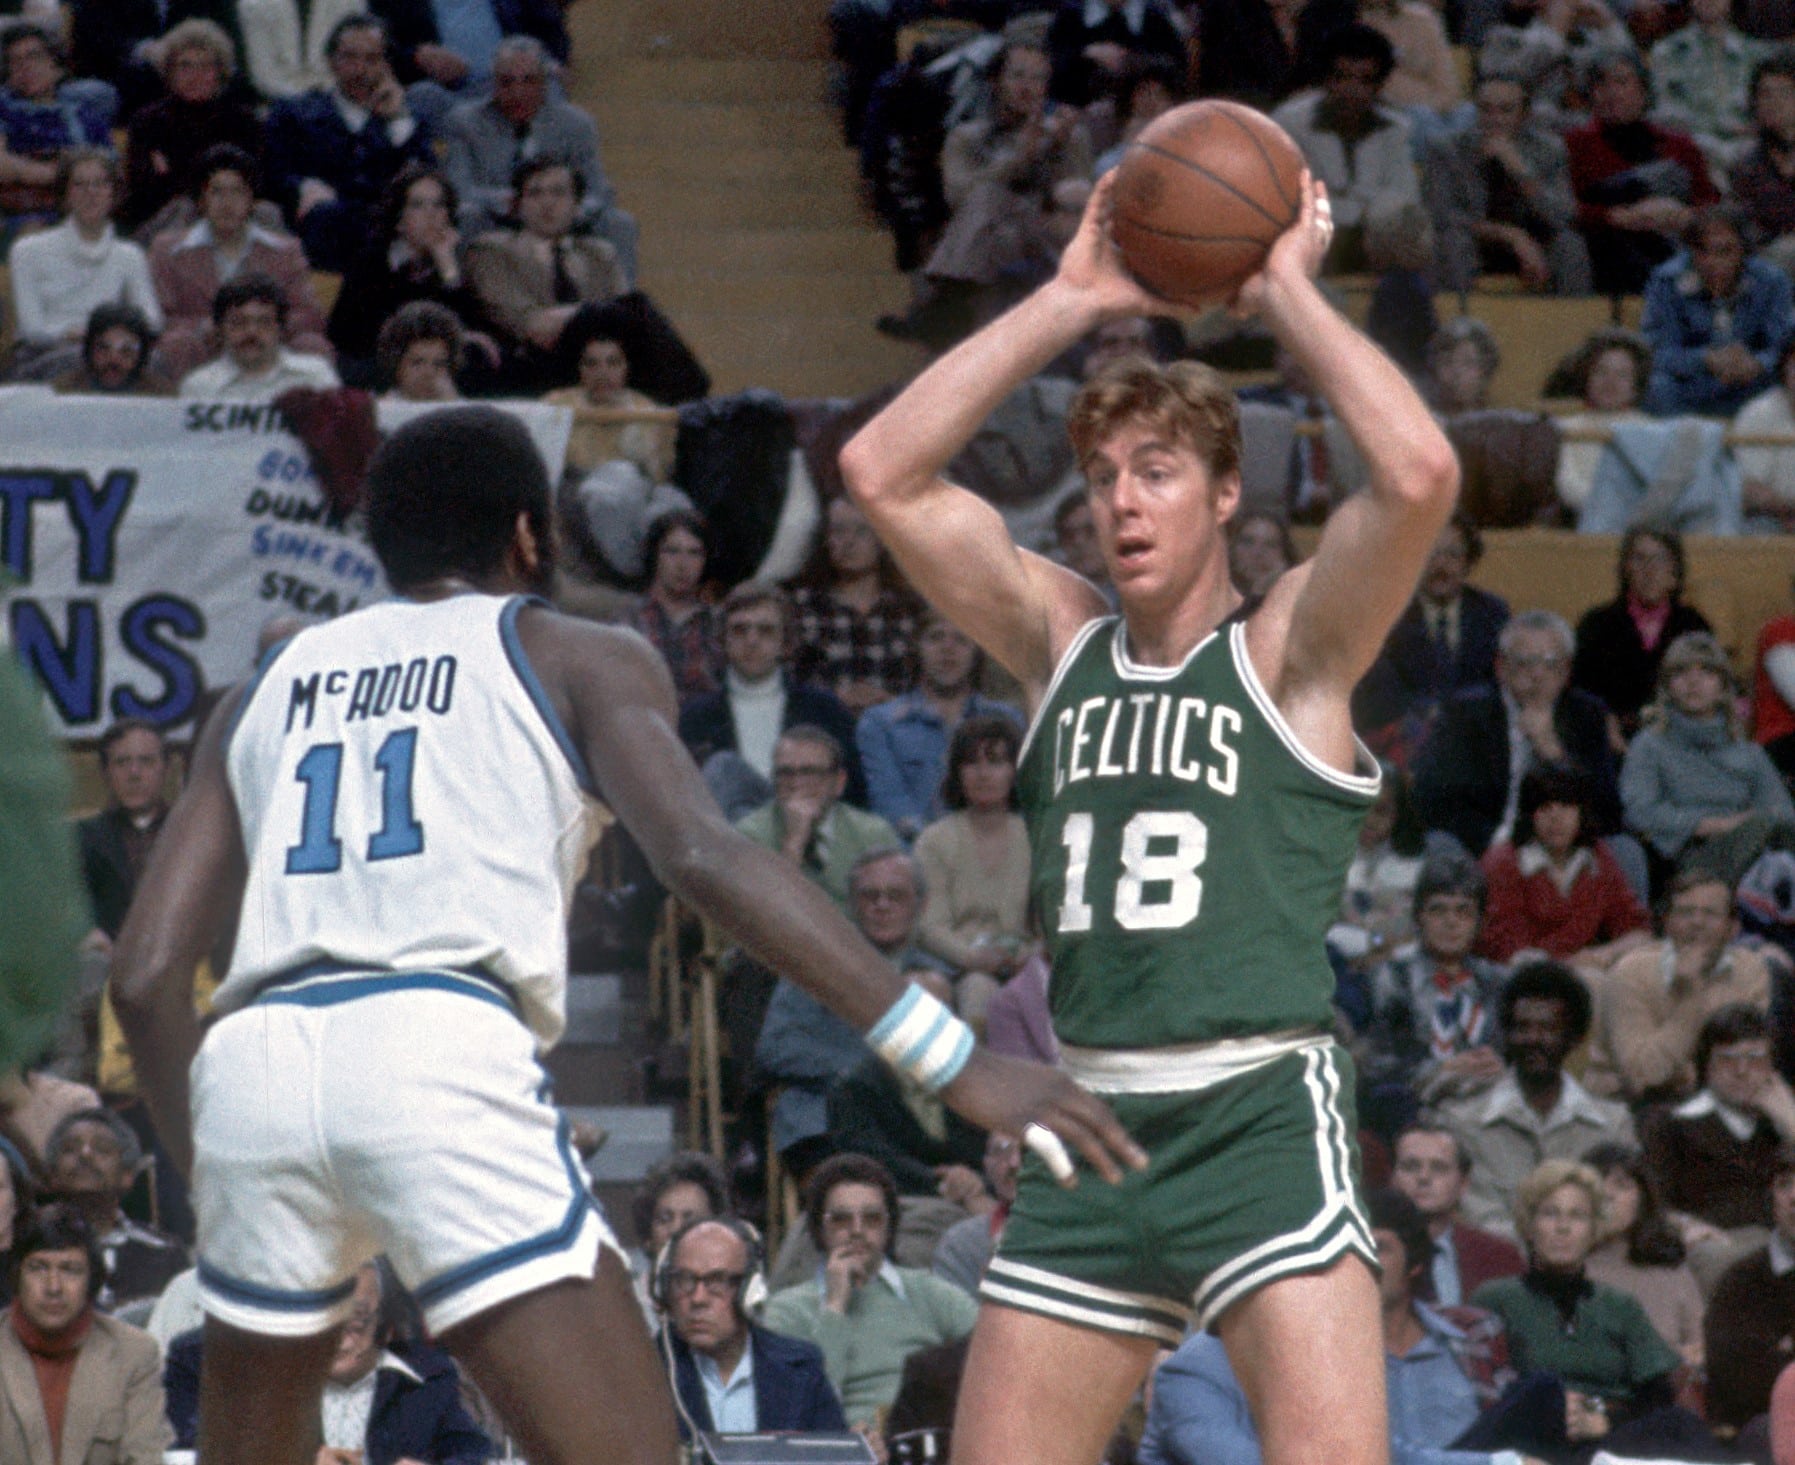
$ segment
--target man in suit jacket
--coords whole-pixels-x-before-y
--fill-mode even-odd
[[[268,191],[301,241],[313,268],[342,273],[372,235],[374,210],[389,183],[409,161],[428,162],[433,157],[425,127],[409,110],[405,94],[391,68],[386,26],[367,14],[350,14],[336,24],[325,45],[333,84],[275,102],[267,118],[265,159]]]
[[[783,590],[749,581],[732,590],[722,605],[726,684],[721,691],[692,698],[681,708],[677,731],[732,820],[766,803],[772,795],[773,749],[781,733],[797,725],[815,726],[830,734],[840,746],[847,778],[841,798],[864,808],[866,786],[855,737],[855,721],[843,703],[826,689],[791,682],[786,666],[793,610]]]
[[[1449,1128],[1424,1122],[1410,1125],[1396,1136],[1392,1185],[1414,1203],[1426,1220],[1435,1247],[1420,1292],[1423,1297],[1442,1306],[1460,1306],[1485,1282],[1523,1274],[1527,1264],[1513,1242],[1460,1220],[1458,1212],[1469,1181],[1471,1163],[1469,1155]]]
[[[1354,722],[1368,734],[1406,723],[1424,727],[1440,700],[1459,688],[1492,683],[1498,634],[1510,615],[1506,601],[1466,583],[1467,575],[1481,557],[1482,541],[1475,525],[1461,510],[1443,531],[1424,570],[1415,598],[1394,626],[1379,657],[1354,692]]]
[[[95,1311],[92,1297],[103,1267],[97,1244],[82,1218],[64,1206],[44,1206],[22,1226],[12,1256],[15,1301],[0,1317],[0,1459],[11,1465],[160,1465],[169,1438],[157,1345],[147,1333]]]
[[[141,719],[123,719],[109,727],[100,740],[100,768],[110,797],[107,809],[77,823],[76,832],[84,875],[97,929],[110,939],[117,935],[168,809],[162,795],[167,772],[166,742],[160,731]]]
[[[1599,835],[1619,828],[1618,776],[1609,735],[1607,711],[1597,699],[1568,685],[1574,637],[1567,623],[1553,612],[1524,611],[1501,628],[1495,665],[1495,685],[1463,688],[1444,701],[1413,768],[1415,805],[1427,827],[1451,832],[1475,856],[1512,832],[1521,777],[1534,765],[1571,762],[1591,777]]]
[[[325,1390],[323,1407],[324,1459],[336,1451],[373,1465],[484,1465],[496,1451],[461,1402],[459,1375],[451,1358],[442,1350],[422,1344],[401,1344],[394,1341],[398,1298],[384,1295],[379,1268],[371,1263],[358,1274],[352,1312],[343,1327]],[[170,1341],[166,1369],[167,1409],[177,1448],[196,1447],[203,1331],[195,1328]]]
[[[840,1401],[824,1370],[823,1354],[814,1344],[766,1330],[751,1323],[748,1310],[765,1294],[759,1238],[741,1222],[706,1217],[689,1223],[670,1239],[664,1260],[658,1260],[654,1293],[666,1319],[661,1343],[671,1361],[683,1437],[698,1432],[841,1431],[847,1428]]]

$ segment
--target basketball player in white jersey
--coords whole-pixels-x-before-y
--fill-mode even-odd
[[[431,1329],[469,1368],[533,1465],[674,1460],[672,1408],[613,1237],[591,1200],[546,1093],[538,1058],[563,1027],[566,906],[595,836],[601,796],[632,830],[666,884],[862,1028],[880,1052],[980,1125],[1077,1146],[1108,1179],[1144,1159],[1102,1105],[1053,1071],[989,1056],[939,1003],[895,974],[813,883],[727,826],[675,734],[672,684],[653,651],[633,634],[565,618],[523,594],[547,584],[551,557],[549,484],[527,432],[499,411],[452,408],[406,426],[381,450],[369,475],[368,535],[399,598],[297,634],[214,716],[116,948],[113,989],[159,1131],[173,1156],[193,1169],[206,1332],[199,1455],[210,1465],[313,1465],[319,1444],[320,1389],[359,1264],[383,1251],[421,1303]],[[204,1043],[191,1006],[192,971],[234,925],[234,951]]]

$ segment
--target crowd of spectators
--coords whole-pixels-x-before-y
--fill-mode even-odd
[[[129,45],[78,4],[70,32],[27,15],[0,39],[0,190],[15,307],[13,377],[72,391],[267,400],[292,387],[374,386],[411,401],[536,394],[576,411],[561,513],[611,616],[635,626],[668,664],[681,736],[728,815],[830,893],[877,949],[953,1005],[998,1051],[1052,1061],[1048,982],[1016,785],[1027,732],[1006,675],[911,591],[857,509],[822,483],[812,543],[761,579],[697,496],[689,425],[656,418],[642,333],[614,307],[632,291],[638,235],[602,172],[596,128],[557,81],[568,38],[552,0],[460,4],[240,1],[135,18]],[[1764,627],[1749,696],[1694,596],[1667,509],[1707,441],[1672,435],[1619,549],[1615,597],[1572,622],[1476,585],[1483,526],[1468,512],[1448,526],[1353,710],[1384,775],[1329,932],[1339,1034],[1355,1054],[1371,1225],[1380,1245],[1393,1452],[1576,1459],[1595,1444],[1665,1457],[1729,1446],[1766,1461],[1795,1325],[1795,898],[1752,900],[1795,876],[1795,616]],[[888,328],[942,346],[1042,278],[1102,170],[1149,119],[1192,92],[1272,107],[1335,194],[1341,270],[1373,272],[1390,319],[1415,297],[1508,273],[1530,292],[1643,294],[1643,327],[1579,342],[1560,376],[1616,448],[1567,441],[1555,469],[1562,518],[1611,501],[1624,432],[1708,415],[1760,434],[1794,429],[1795,19],[1693,0],[1689,12],[1588,0],[1277,2],[910,3],[836,0],[848,124],[917,281],[916,306]],[[857,1032],[776,971],[733,958],[723,978],[732,1157],[777,1166],[802,1193],[802,1217],[772,1256],[737,1211],[760,1202],[712,1157],[680,1155],[645,1185],[631,1262],[643,1311],[670,1363],[685,1428],[862,1428],[885,1449],[938,1428],[1021,1163],[1015,1137],[977,1131],[878,1062]],[[0,1448],[6,1459],[82,1458],[63,1428],[92,1414],[68,1374],[127,1422],[140,1457],[191,1440],[199,1348],[180,1184],[158,1156],[96,989],[57,1054],[0,1087],[0,1242],[12,1304],[0,1341],[35,1366],[0,1371],[0,1392],[35,1380],[48,1433]],[[487,1459],[495,1444],[384,1270],[363,1274],[324,1405],[328,1448],[425,1462]],[[988,496],[1022,537],[1106,589],[1095,526],[1059,437],[1074,385],[1120,355],[1181,349],[1156,322],[1135,320],[1046,370],[993,419]],[[1352,450],[1288,364],[1242,402],[1302,425],[1258,452],[1273,486],[1234,521],[1231,567],[1248,602],[1299,561],[1291,520],[1318,522],[1352,489]],[[116,933],[163,818],[171,773],[163,730],[126,721],[101,742],[109,805],[79,829],[100,957]],[[1256,1459],[1250,1414],[1217,1343],[1194,1337],[1159,1370],[1140,1460]],[[1470,320],[1423,333],[1414,360],[1446,416],[1483,414],[1501,360],[1489,330]],[[1765,531],[1795,526],[1795,447],[1749,446],[1733,465],[1736,516]],[[945,17],[966,23],[897,57],[898,27]],[[647,908],[659,890],[628,850],[619,859]],[[1449,47],[1475,52],[1468,91]]]

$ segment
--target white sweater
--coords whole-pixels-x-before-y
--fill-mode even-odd
[[[111,225],[96,243],[82,240],[72,223],[66,222],[51,229],[19,239],[12,248],[10,260],[17,335],[24,342],[47,344],[83,334],[91,311],[103,303],[122,302],[140,309],[155,332],[162,329],[164,317],[154,290],[144,252],[138,245],[118,238]]]

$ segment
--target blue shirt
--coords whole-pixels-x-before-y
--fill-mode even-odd
[[[732,1376],[726,1383],[722,1380],[719,1367],[711,1356],[694,1352],[693,1356],[715,1430],[720,1433],[751,1433],[758,1429],[758,1421],[753,1382],[753,1347],[745,1347]]]
[[[468,63],[472,80],[480,80],[490,76],[497,46],[504,37],[491,0],[430,0],[441,44]]]
[[[918,689],[868,709],[857,722],[856,738],[867,783],[869,807],[889,821],[907,841],[943,812],[941,789],[952,729]],[[1020,729],[1024,724],[1020,712],[1011,705],[973,693],[968,696],[962,717],[999,715],[1010,718]]]

